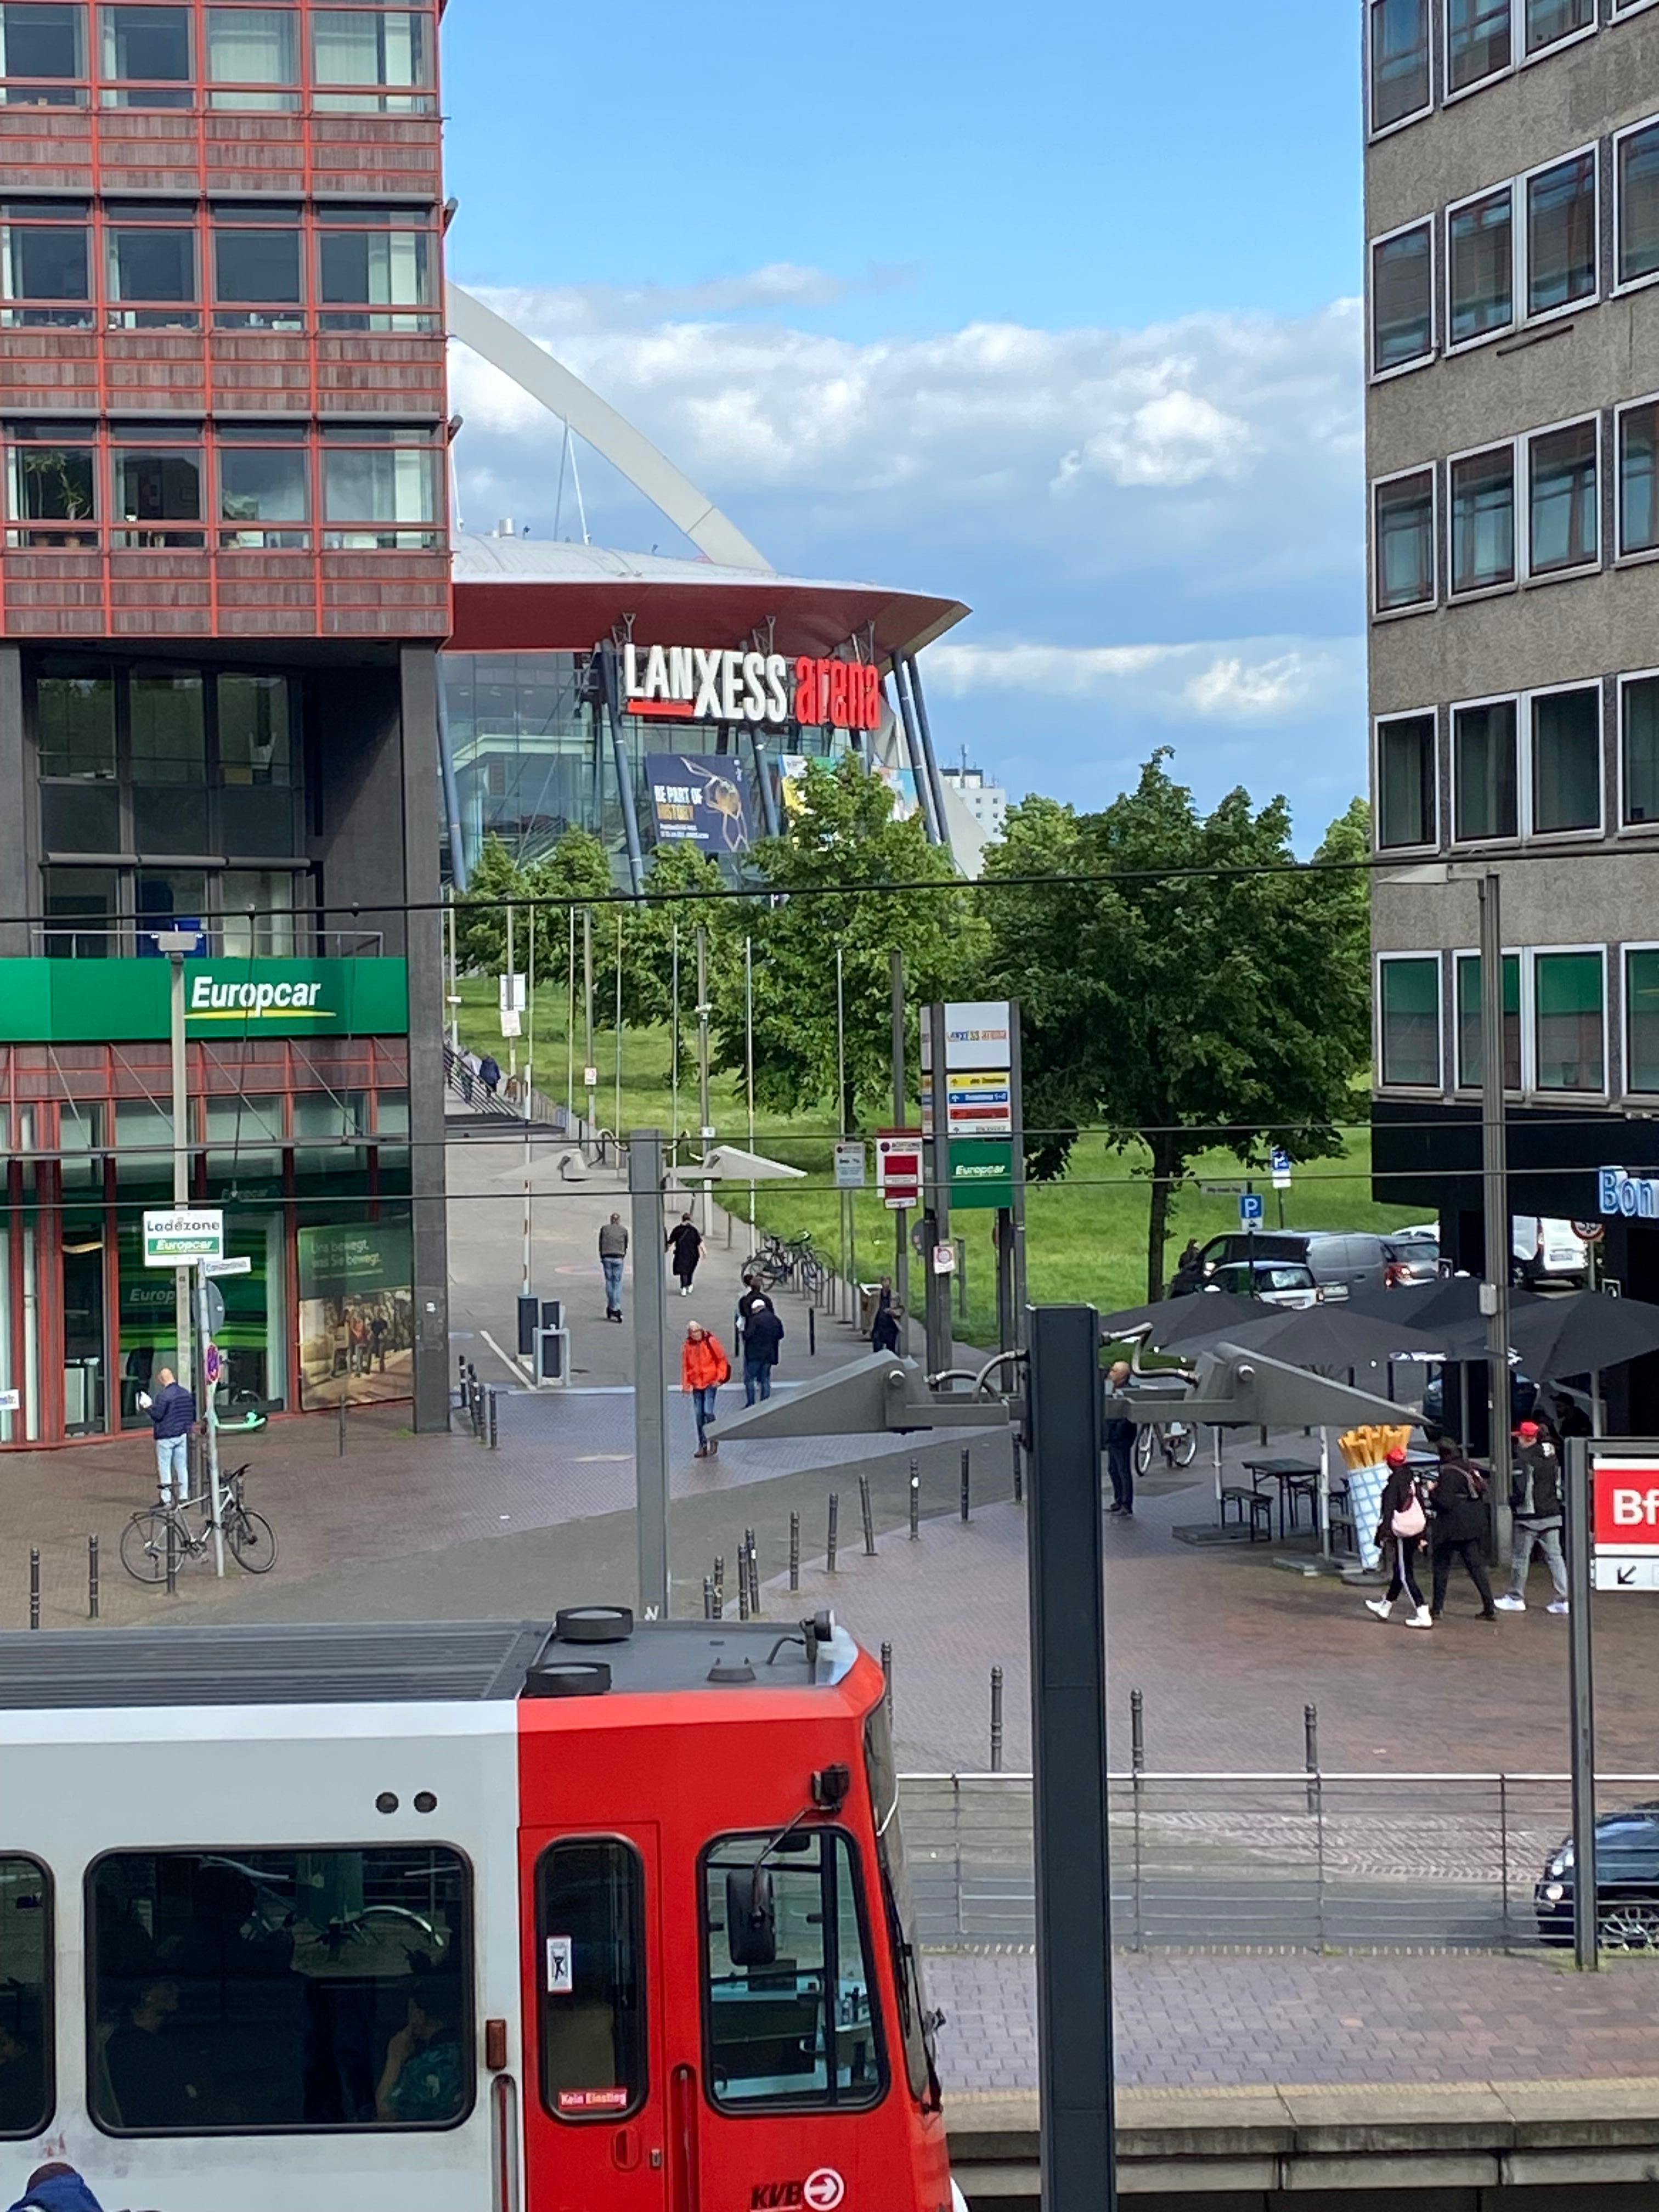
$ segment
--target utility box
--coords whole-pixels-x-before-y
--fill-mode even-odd
[[[535,1352],[537,1331],[540,1324],[541,1302],[534,1294],[520,1293],[517,1299],[517,1350],[520,1358],[528,1358]]]
[[[538,1333],[537,1378],[538,1384],[568,1385],[570,1371],[568,1331],[561,1327],[542,1328]]]

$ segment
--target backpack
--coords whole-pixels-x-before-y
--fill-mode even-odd
[[[1426,1515],[1414,1482],[1407,1501],[1393,1513],[1390,1522],[1391,1532],[1398,1538],[1410,1538],[1420,1536],[1426,1528]]]

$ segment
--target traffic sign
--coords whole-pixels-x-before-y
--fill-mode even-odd
[[[1570,1224],[1575,1234],[1585,1243],[1595,1243],[1603,1240],[1606,1234],[1605,1224],[1600,1221],[1575,1218]]]
[[[252,1257],[244,1255],[215,1260],[205,1260],[200,1264],[203,1276],[209,1279],[251,1275],[252,1266]]]
[[[1247,1185],[1240,1179],[1201,1179],[1200,1184],[1201,1194],[1211,1196],[1243,1195],[1245,1192]]]
[[[920,1203],[922,1187],[922,1139],[920,1132],[905,1129],[890,1129],[878,1133],[876,1142],[877,1187],[888,1210],[906,1210]]]
[[[1238,1202],[1241,1228],[1247,1231],[1261,1227],[1264,1216],[1264,1200],[1260,1194],[1243,1192],[1239,1194]]]
[[[210,1337],[216,1334],[222,1327],[225,1320],[225,1308],[223,1296],[215,1282],[210,1280],[202,1285],[201,1296],[202,1326]]]
[[[210,1387],[216,1387],[223,1374],[223,1358],[220,1347],[210,1341],[205,1347],[204,1360],[204,1378]]]
[[[857,1190],[865,1188],[866,1177],[866,1148],[861,1140],[840,1140],[835,1146],[834,1176],[836,1188],[844,1190]]]
[[[523,1013],[526,1007],[526,979],[523,973],[511,975],[502,974],[498,976],[499,1010],[503,1015],[513,1012]]]
[[[205,1260],[217,1261],[223,1258],[223,1213],[222,1208],[187,1208],[146,1209],[143,1214],[144,1264],[148,1267],[189,1267]]]
[[[932,1266],[934,1275],[944,1275],[954,1273],[956,1267],[956,1252],[953,1242],[945,1241],[934,1243],[932,1255]]]
[[[1659,1591],[1659,1554],[1644,1558],[1597,1557],[1593,1563],[1593,1585],[1597,1591],[1617,1590]]]
[[[1292,1182],[1292,1162],[1288,1151],[1283,1147],[1273,1147],[1271,1155],[1271,1170],[1273,1188],[1276,1190],[1290,1189]]]

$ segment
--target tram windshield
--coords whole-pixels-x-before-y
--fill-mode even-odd
[[[41,2132],[52,2115],[52,2098],[49,2006],[51,1923],[48,1879],[39,1863],[22,1857],[0,1856],[0,2137],[28,2137]]]
[[[92,1955],[88,2097],[94,2121],[112,2133],[421,2127],[456,2124],[472,2105],[470,1917],[464,1864],[454,1852],[419,1847],[339,1850],[179,1851],[108,1856],[88,1876]]]

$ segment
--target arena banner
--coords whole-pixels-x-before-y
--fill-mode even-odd
[[[731,756],[647,756],[644,763],[657,843],[691,843],[716,859],[737,855],[750,849],[753,838],[748,797],[739,763]]]

